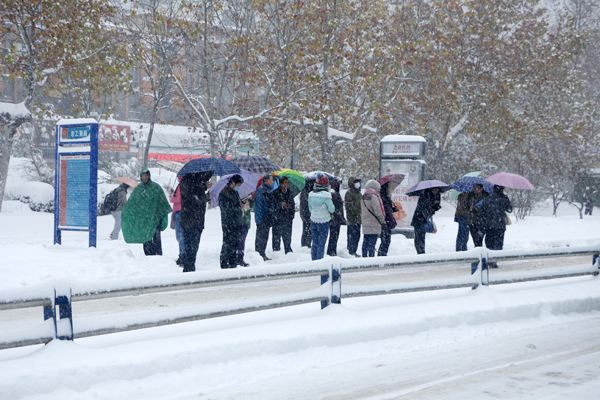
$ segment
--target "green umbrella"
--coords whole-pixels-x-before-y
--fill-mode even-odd
[[[290,185],[290,189],[292,192],[293,196],[295,196],[301,192],[305,185],[305,179],[303,175],[299,172],[295,170],[289,169],[280,169],[282,170],[275,171],[272,175],[279,177],[286,177]]]

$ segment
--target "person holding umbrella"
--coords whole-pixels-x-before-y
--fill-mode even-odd
[[[504,186],[494,185],[492,193],[488,197],[483,200],[481,207],[481,211],[485,221],[485,244],[488,249],[495,250],[503,250],[504,237],[506,229],[506,213],[512,212],[512,205],[509,199],[504,192]],[[497,263],[490,263],[490,268],[497,268]]]
[[[273,218],[273,226],[272,245],[273,251],[280,251],[281,239],[283,239],[284,249],[286,254],[292,252],[291,244],[293,221],[295,214],[295,204],[292,192],[289,187],[289,181],[287,177],[283,176],[279,178],[279,187],[273,192],[273,196],[275,205],[275,210]]]
[[[272,192],[273,186],[273,178],[271,174],[268,174],[263,177],[262,183],[258,190],[257,190],[255,203],[254,207],[256,227],[255,249],[265,261],[272,260],[266,256],[266,247],[268,242],[269,232],[272,226],[273,218],[275,211],[275,205]]]
[[[238,254],[239,236],[244,226],[245,226],[241,201],[238,192],[239,188],[244,181],[241,175],[236,174],[229,178],[229,182],[221,191],[218,197],[218,202],[221,212],[221,220],[223,236],[223,242],[220,257],[220,265],[222,269],[232,268],[236,268],[238,261]]]
[[[311,249],[311,256],[312,260],[316,260],[324,258],[326,241],[329,231],[329,224],[331,220],[331,215],[335,212],[335,207],[332,201],[332,196],[329,190],[329,178],[325,175],[318,175],[313,191],[310,192],[308,199],[308,204],[310,212],[312,242]]]
[[[443,186],[424,188],[419,190],[419,184],[413,189],[406,193],[419,196],[417,204],[411,223],[414,228],[415,236],[414,243],[417,254],[421,254],[425,253],[425,241],[426,233],[435,233],[436,229],[432,219],[433,215],[441,208],[441,187],[447,187],[447,185]],[[424,181],[419,183],[424,185],[421,187],[426,187],[425,183],[429,181]]]
[[[159,184],[152,181],[150,172],[148,168],[143,168],[140,175],[141,184],[137,185],[123,209],[122,218],[122,229],[124,238],[127,243],[143,243],[144,254],[148,256],[162,255],[162,248],[160,232],[166,229],[168,225],[168,215],[171,211],[171,208],[163,190]]]
[[[358,257],[357,252],[361,231],[361,202],[362,198],[361,189],[361,179],[353,177],[348,178],[348,186],[349,188],[344,197],[344,202],[346,210],[347,224],[347,248],[350,255]]]
[[[207,182],[212,176],[212,171],[188,173],[184,175],[180,183],[181,189],[181,200],[180,223],[183,230],[184,243],[183,266],[183,272],[191,272],[195,271],[195,264],[201,236],[204,228],[205,220],[206,207],[208,200],[207,192],[208,188]]]
[[[474,184],[472,191],[468,193],[467,201],[467,205],[469,228],[473,242],[475,247],[482,247],[485,234],[485,221],[484,216],[481,210],[481,206],[484,200],[488,195],[488,192],[484,190],[483,184]]]

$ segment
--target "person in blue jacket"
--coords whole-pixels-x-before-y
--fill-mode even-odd
[[[332,196],[329,190],[329,181],[326,175],[319,175],[314,186],[308,197],[308,204],[310,212],[311,228],[312,241],[311,248],[311,256],[312,260],[316,260],[324,258],[326,244],[329,231],[329,226],[332,216],[335,211],[335,207],[332,200]]]
[[[254,206],[256,227],[255,250],[260,254],[264,261],[272,260],[266,256],[266,249],[269,237],[269,232],[273,223],[273,218],[275,211],[275,204],[272,191],[273,191],[273,178],[269,173],[263,177],[263,181],[256,194],[256,198]]]

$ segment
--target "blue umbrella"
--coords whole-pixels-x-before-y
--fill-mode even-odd
[[[434,188],[438,188],[442,192],[450,189],[448,184],[438,180],[425,180],[418,183],[409,189],[406,193],[409,196],[418,196],[425,190]]]
[[[214,175],[221,176],[231,174],[240,173],[240,168],[230,161],[220,158],[213,158],[202,158],[194,159],[185,164],[180,170],[177,175],[179,176],[183,176],[190,173],[205,172],[212,171]]]
[[[468,192],[472,191],[475,184],[479,184],[483,186],[483,188],[486,192],[491,193],[494,186],[489,182],[482,178],[473,176],[464,176],[455,182],[450,185],[450,189],[451,188],[460,192]]]
[[[259,180],[264,175],[242,170],[240,174],[244,181],[238,190],[241,200],[257,190],[256,187]],[[236,174],[229,174],[224,176],[212,186],[210,190],[211,206],[213,208],[218,206],[218,197],[220,193],[225,187],[229,182],[230,178]]]

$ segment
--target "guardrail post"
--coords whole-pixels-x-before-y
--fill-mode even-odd
[[[489,285],[489,270],[488,255],[487,251],[486,251],[482,249],[480,257],[481,271],[481,283],[484,287]]]
[[[594,273],[594,276],[597,276],[599,273],[600,275],[600,253],[595,253],[594,255],[593,253],[592,263],[595,268],[598,269],[598,272]]]
[[[54,338],[61,340],[73,340],[72,306],[71,305],[71,290],[65,291],[63,292],[65,293],[57,294],[56,288],[50,302],[44,304],[44,320],[52,319],[54,326]]]
[[[321,286],[322,286],[329,283],[330,288],[328,288],[328,298],[326,299],[321,300],[321,309],[328,307],[332,300],[332,285],[330,280],[330,276],[332,276],[332,274],[331,270],[327,273],[325,273],[321,274]]]
[[[341,304],[341,265],[333,265],[331,271],[332,281],[332,285],[331,302],[335,304]]]

